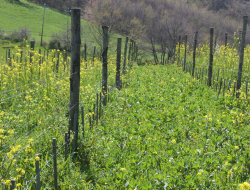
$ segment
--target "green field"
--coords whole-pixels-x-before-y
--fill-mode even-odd
[[[11,34],[15,29],[17,32],[20,27],[26,27],[30,29],[32,35],[28,37],[28,41],[35,40],[35,49],[38,48],[45,49],[40,46],[42,29],[43,17],[43,13],[44,9],[39,5],[31,3],[26,0],[20,0],[20,3],[11,3],[7,0],[0,0],[1,11],[0,16],[0,30],[3,30],[6,35]],[[45,18],[43,36],[43,42],[49,43],[52,34],[58,34],[67,32],[67,21],[68,17],[67,13],[64,14],[53,9],[45,9]],[[92,55],[94,46],[97,46],[97,52],[100,53],[100,48],[97,44],[93,37],[92,33],[90,29],[90,23],[84,20],[81,20],[82,31],[82,46],[85,42],[87,44],[88,54]],[[11,43],[6,45],[4,44],[0,44],[0,58],[1,56],[5,57],[5,50],[1,47],[19,46],[22,44],[20,43],[15,44]],[[116,38],[120,35],[114,34],[110,42],[110,52],[115,50]],[[69,29],[71,26],[71,17],[69,17]]]

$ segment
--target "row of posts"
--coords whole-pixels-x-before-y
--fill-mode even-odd
[[[241,87],[241,82],[243,65],[244,55],[245,42],[246,32],[247,28],[248,16],[244,16],[243,19],[243,30],[241,33],[241,39],[239,57],[240,57],[239,61],[238,70],[237,80],[236,87],[236,97],[239,98],[240,92],[239,94],[239,90]],[[213,40],[214,36],[214,28],[210,28],[210,50],[209,57],[208,76],[207,85],[210,86],[211,86],[212,82],[213,68],[213,59],[214,49],[215,49]],[[195,59],[197,46],[197,42],[198,32],[195,32],[194,46],[193,53],[193,59],[192,72],[192,76],[194,76],[195,67],[196,62]],[[187,47],[187,35],[185,35],[184,46],[185,47],[184,54],[183,71],[187,71],[186,65]],[[227,33],[225,36],[225,46],[227,46]]]
[[[72,33],[71,44],[71,58],[70,81],[70,90],[69,125],[69,131],[65,133],[65,154],[65,160],[69,159],[68,158],[68,145],[70,142],[70,132],[72,131],[73,135],[72,148],[73,158],[76,156],[77,152],[78,133],[79,129],[78,130],[79,123],[78,119],[79,113],[79,102],[80,80],[80,47],[81,43],[80,32],[80,9],[76,8],[71,10],[71,29]],[[108,26],[103,26],[103,47],[102,58],[103,62],[102,69],[102,92],[96,94],[96,103],[93,107],[93,111],[89,110],[92,114],[92,112],[96,113],[89,117],[90,123],[91,128],[92,126],[92,121],[96,121],[97,125],[100,118],[102,110],[102,103],[105,107],[109,98],[108,96],[107,81],[108,74],[107,70],[108,62],[107,58],[108,48]],[[116,88],[120,90],[122,86],[120,75],[121,63],[121,45],[122,39],[118,37],[117,44],[117,51],[116,74]],[[58,188],[57,163],[57,151],[56,138],[53,138],[53,155],[54,177],[54,189],[57,190]],[[136,61],[138,49],[134,40],[131,39],[129,49],[128,60]],[[36,189],[41,190],[39,159],[36,159],[35,163],[36,169]],[[126,62],[128,43],[128,37],[126,37],[125,45],[124,58],[123,69],[122,73],[125,74],[126,72]],[[81,106],[82,128],[83,136],[84,138],[84,110]],[[11,180],[12,184],[11,189],[15,189],[15,180]],[[56,67],[58,70],[59,64],[57,61]],[[36,157],[40,157],[37,154]],[[58,61],[59,59],[59,53],[58,56]],[[86,50],[86,44],[85,47]]]

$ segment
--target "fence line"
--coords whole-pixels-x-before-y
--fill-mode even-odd
[[[20,139],[21,139],[26,136],[34,130],[38,128],[39,126],[43,124],[50,119],[57,113],[53,111],[55,110],[51,111],[53,112],[53,114],[45,120],[39,124],[34,128],[29,131],[22,136],[20,136],[14,141],[16,142],[14,142],[7,147],[5,147],[2,151],[6,150],[7,149],[14,144]],[[67,103],[61,110],[65,108],[67,106],[68,106],[69,103]]]
[[[38,142],[40,137],[45,134],[51,129],[54,129],[51,126],[61,119],[67,113],[72,110],[75,109],[76,105],[84,104],[85,103],[78,101],[80,102],[75,102],[75,104],[69,108],[65,114],[60,113],[61,116],[57,118],[52,117],[58,114],[55,112],[44,120],[34,128],[29,131],[25,133],[23,133],[16,139],[15,139],[13,143],[4,148],[4,151],[21,140],[25,139],[30,133],[36,129],[41,126],[46,122],[53,118],[54,120],[55,121],[40,133],[36,134],[33,138],[35,138],[34,143]],[[32,91],[34,91],[40,88],[40,89],[51,83],[53,83],[57,82],[66,78],[77,74],[81,72],[86,71],[86,69],[82,69],[77,72],[70,74],[70,76],[64,76],[68,71],[65,72],[58,75],[54,77],[51,77],[33,82],[29,84],[24,85],[20,87],[17,87],[13,89],[2,92],[0,94],[4,94],[18,89],[28,87],[26,86],[31,86],[32,84],[41,83],[46,80],[56,79],[56,80],[49,82],[46,83],[36,88],[33,88],[24,92],[17,94],[14,95],[7,98],[3,98],[0,102],[0,103],[10,99]],[[100,116],[103,109],[99,109],[99,114],[98,112],[98,108],[102,106],[103,106],[104,97],[101,93],[100,95],[100,101],[98,101],[98,95],[97,98],[96,108],[94,103],[94,107],[93,112],[94,112],[95,120],[100,114]],[[21,154],[20,153],[27,148],[30,144],[30,142],[12,155],[14,156],[10,158],[5,160],[0,167],[0,169],[1,169],[14,158],[19,159],[19,158]],[[132,43],[134,44],[131,49],[131,61],[129,58],[129,67],[135,61],[136,61],[138,48],[136,48],[135,43],[136,42]],[[94,87],[93,91],[98,92],[102,90],[101,85],[103,81],[101,80],[91,86]],[[75,137],[74,143],[76,143],[77,137],[79,129],[78,131],[73,131],[73,135],[69,140],[69,141],[73,139]],[[58,150],[56,154],[56,155],[59,154],[59,150],[67,144],[66,141]],[[59,110],[62,110],[72,102],[68,102],[67,104],[63,106],[64,107]],[[107,92],[106,94],[109,102],[110,92]],[[33,178],[29,183],[27,188],[34,182]],[[41,171],[38,173],[45,171],[46,164]],[[88,106],[91,107],[91,102],[88,102]],[[50,159],[49,161],[55,156],[54,154]],[[108,63],[115,64],[112,61]],[[64,129],[68,128],[64,125]],[[68,118],[63,119],[67,121]],[[79,97],[80,95],[84,95],[79,93]],[[63,103],[66,100],[62,100]],[[92,127],[91,123],[89,127]],[[29,161],[32,159],[30,157]],[[87,120],[85,120],[86,124]],[[114,82],[115,84],[115,81],[111,81]],[[54,110],[57,109],[56,107]],[[96,125],[98,122],[97,120]],[[118,62],[115,63],[118,64]],[[85,117],[84,114],[83,117]],[[5,158],[7,158],[6,155]],[[43,56],[42,54],[41,57]],[[108,73],[109,74],[110,70]],[[78,118],[79,120],[79,115]]]
[[[58,76],[54,76],[56,77],[51,77],[47,78],[37,81],[35,81],[29,84],[24,85],[13,89],[5,91],[0,93],[0,95],[4,93],[10,92],[24,87],[29,86],[33,84],[35,84],[43,81],[48,80],[55,78],[58,78]],[[68,73],[68,71],[64,71],[66,72],[59,74],[62,75],[66,73]],[[44,84],[48,84],[50,83],[46,83]]]
[[[2,102],[6,100],[10,99],[14,97],[16,97],[29,92],[36,90],[47,85],[61,80],[67,78],[65,77],[63,77],[59,79],[58,80],[47,83],[45,83],[45,84],[33,89],[31,89],[29,90],[16,95],[14,95],[10,97],[3,99],[0,100],[0,102]],[[73,75],[79,73],[77,72],[72,74],[70,75]],[[70,76],[66,76],[68,77]]]
[[[5,162],[1,165],[0,164],[0,168],[1,168],[7,163],[11,160],[14,159],[15,154],[16,155],[22,151],[31,144],[29,142],[28,144],[16,153],[14,154],[12,158],[11,158]],[[37,141],[40,136],[45,133],[45,131],[49,130],[47,129],[51,129],[53,128],[49,126],[48,128],[47,128],[41,133],[37,136],[36,137],[34,141]],[[63,113],[62,116],[58,118],[56,119],[58,120],[55,120],[53,124],[57,121],[65,115]],[[72,110],[75,106],[71,108]],[[15,157],[15,159],[16,158],[18,157]]]

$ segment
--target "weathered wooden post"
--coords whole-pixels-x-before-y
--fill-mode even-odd
[[[121,85],[120,72],[121,55],[121,46],[122,38],[117,38],[117,53],[116,68],[116,87],[119,91],[121,89]]]
[[[239,98],[240,94],[239,89],[240,91],[241,85],[242,72],[243,64],[244,55],[245,41],[246,32],[247,28],[248,16],[244,16],[243,19],[243,30],[242,34],[241,43],[240,56],[238,69],[237,84],[237,88],[236,97]]]
[[[57,149],[56,142],[56,138],[53,138],[53,159],[54,173],[54,186],[55,190],[58,190],[58,183],[57,178],[58,180],[57,173],[57,154],[56,147]]]
[[[127,57],[126,59],[127,53],[127,47],[128,41],[128,37],[126,37],[125,43],[124,56],[123,69],[123,73],[122,71],[123,75],[126,73],[126,61]]]
[[[213,38],[214,28],[210,28],[210,48],[209,61],[208,76],[208,81],[207,85],[210,86],[211,86],[212,73],[213,61]]]
[[[39,49],[39,79],[40,77],[40,73],[41,61],[41,49]]]
[[[78,124],[78,115],[76,114],[74,114],[73,128],[73,132],[74,136],[72,146],[73,158],[75,158],[77,151],[77,147],[78,133],[77,122]]]
[[[94,46],[93,58],[93,62],[94,64],[94,60],[96,52],[96,46]]]
[[[103,52],[102,57],[103,57],[102,74],[102,92],[104,97],[103,98],[103,105],[105,106],[107,103],[107,76],[108,78],[107,67],[108,63],[107,60],[108,44],[108,28],[110,27],[106,26],[104,26],[102,27],[103,31]]]
[[[34,51],[35,41],[31,41],[31,46],[30,59],[30,64],[32,62],[33,52],[31,51]]]
[[[173,49],[173,64],[175,61],[176,57],[175,52],[176,54],[176,36],[174,36]]]
[[[130,63],[131,52],[132,44],[132,39],[130,39],[129,47],[128,56],[128,62]]]
[[[195,34],[194,46],[193,53],[193,63],[192,76],[194,76],[195,67],[195,63],[196,49],[197,43],[198,31],[196,31]]]
[[[39,156],[37,153],[35,156],[35,160],[36,174],[36,190],[40,190],[41,189],[40,176],[39,161]]]
[[[65,151],[64,149],[65,157],[65,162],[68,158],[68,132],[65,132]]]
[[[102,106],[102,92],[100,92],[100,96],[99,107],[99,120],[101,118]]]
[[[136,49],[137,45],[136,47],[136,41],[134,39],[133,44],[134,42],[133,51],[133,61],[136,61]]]
[[[84,47],[84,60],[87,61],[86,57],[87,51],[87,46],[85,42]]]
[[[35,42],[36,41],[31,41],[31,50],[34,50]]]
[[[134,60],[134,41],[135,40],[131,39],[131,47],[130,52],[131,50],[130,57],[131,57],[130,60],[131,61],[133,62]]]
[[[73,130],[74,122],[74,117],[75,113],[78,117],[79,113],[79,100],[80,80],[80,47],[81,43],[80,30],[80,9],[78,8],[73,8],[71,11],[71,54],[70,83],[70,102],[69,113],[70,117],[69,130]],[[76,131],[73,131],[75,134],[77,130],[78,132],[78,119],[76,122]],[[78,134],[76,134],[76,140]],[[77,147],[74,148],[77,149]]]
[[[246,98],[247,100],[248,90],[248,80],[246,80],[246,85],[245,90]]]
[[[181,40],[181,36],[179,36],[179,43],[178,56],[178,64],[181,65],[180,62],[181,58],[180,60],[180,54]]]
[[[187,34],[185,34],[185,47],[184,58],[183,71],[187,70],[186,69],[186,61],[187,47]]]
[[[56,69],[56,73],[58,73],[59,69],[59,63],[60,59],[59,61],[60,53],[60,44],[58,41],[57,48],[57,60]]]
[[[96,94],[96,119],[95,117],[96,121],[96,125],[98,125],[98,120],[99,114],[98,109],[99,111],[99,96],[98,98],[99,94],[97,92]]]
[[[11,179],[11,184],[10,189],[13,190],[16,188],[15,179]]]
[[[82,105],[81,109],[81,113],[82,123],[82,131],[83,139],[84,139],[85,134],[85,130],[84,127],[85,126],[84,122],[85,124],[84,119],[84,108]]]
[[[227,43],[228,35],[229,34],[225,33],[225,47],[227,47]]]

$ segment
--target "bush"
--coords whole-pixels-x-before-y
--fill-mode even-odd
[[[48,46],[49,49],[57,49],[57,45],[59,41],[60,42],[59,40],[55,39],[51,39]]]
[[[0,39],[3,39],[4,37],[4,32],[0,27]]]
[[[31,36],[31,31],[30,29],[25,27],[22,27],[17,30],[19,31],[14,30],[13,32],[8,35],[4,35],[4,33],[2,39],[1,37],[1,33],[0,36],[1,39],[9,40],[14,43],[21,42],[24,40],[28,40],[28,37]]]
[[[58,34],[56,33],[51,35],[51,39],[48,46],[49,49],[57,49],[58,43],[60,43],[60,48],[61,52],[63,50],[67,50],[70,48],[66,46],[69,46],[70,42],[70,41],[67,44],[67,35],[66,33]],[[70,39],[70,37],[68,38]]]

